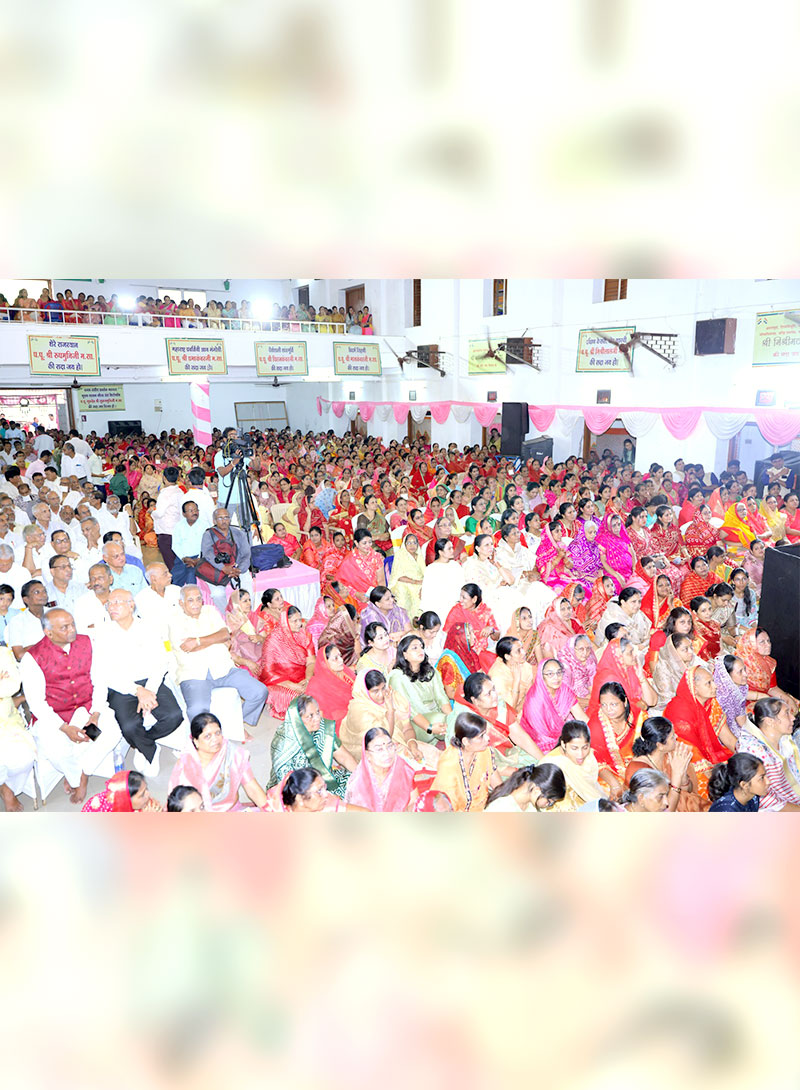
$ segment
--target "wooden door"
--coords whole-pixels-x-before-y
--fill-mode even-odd
[[[427,445],[431,445],[431,433],[432,419],[429,411],[423,421],[419,422],[414,421],[410,413],[408,417],[407,432],[408,439],[412,442],[420,440]]]
[[[365,300],[365,287],[363,284],[346,290],[346,294],[345,309],[352,307],[356,313],[364,306]]]

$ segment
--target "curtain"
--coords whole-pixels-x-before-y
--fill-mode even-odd
[[[542,407],[529,405],[528,411],[530,419],[535,429],[541,434],[545,434],[548,430],[555,416],[556,410],[554,406]]]
[[[627,431],[636,438],[642,437],[648,434],[660,420],[660,414],[657,412],[645,412],[629,411],[631,412],[621,412],[620,417]]]
[[[448,418],[451,410],[451,402],[431,402],[430,407],[433,420],[439,424],[444,424]]]
[[[375,410],[375,415],[378,421],[385,423],[392,417],[392,403],[383,403],[381,404],[377,404]]]
[[[771,410],[764,413],[754,413],[753,415],[760,432],[765,439],[774,446],[781,447],[787,445],[800,434],[800,414],[796,413]]]
[[[359,405],[354,401],[347,401],[344,406],[344,412],[347,418],[351,421],[355,420],[359,413]]]
[[[429,407],[427,403],[423,403],[421,404],[412,404],[410,408],[410,413],[412,418],[415,422],[420,423],[424,420],[429,411]]]
[[[468,405],[456,405],[455,402],[452,406],[452,415],[458,424],[466,424],[473,412],[472,406]]]
[[[395,421],[399,424],[406,423],[410,407],[408,403],[399,402],[395,402],[391,405]]]
[[[602,434],[612,426],[618,415],[618,410],[614,408],[610,408],[603,406],[588,407],[583,410],[583,415],[590,432],[596,435]]]
[[[697,426],[702,412],[701,408],[675,408],[661,410],[661,415],[667,429],[674,438],[682,440],[687,438],[693,433]]]
[[[712,434],[719,440],[728,440],[740,432],[745,425],[751,418],[750,414],[731,412],[718,412],[706,410],[703,415],[706,424]]]
[[[334,414],[337,418],[341,418],[344,412],[345,404],[343,401],[336,401],[330,403],[330,407]]]
[[[376,402],[363,402],[358,402],[358,407],[362,418],[365,422],[369,422],[375,413],[376,407]]]
[[[493,424],[499,410],[499,405],[495,404],[490,404],[482,405],[476,404],[474,407],[474,415],[479,424],[483,427],[488,427]]]

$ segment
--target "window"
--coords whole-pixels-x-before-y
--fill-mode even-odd
[[[627,279],[604,279],[603,301],[615,301],[627,299]]]
[[[285,401],[275,401],[273,402],[257,402],[235,403],[235,409],[237,428],[248,430],[254,426],[262,431],[271,428],[279,430],[288,427],[288,418]]]
[[[413,319],[412,324],[416,327],[421,326],[421,279],[413,279],[412,283],[413,301]]]
[[[501,316],[507,313],[507,279],[493,279],[492,309],[492,316]]]
[[[199,305],[201,309],[205,307],[207,300],[207,293],[203,291],[185,290],[178,288],[168,288],[159,288],[157,297],[162,301],[167,294],[173,302],[179,303],[188,299],[192,299],[194,305]],[[137,295],[142,294],[146,296],[150,295],[150,290],[144,290],[140,292],[136,292]],[[224,296],[222,301],[228,297]]]

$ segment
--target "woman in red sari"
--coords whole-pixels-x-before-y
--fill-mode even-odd
[[[88,799],[82,808],[82,813],[129,813],[141,811],[162,811],[162,806],[150,796],[144,776],[136,771],[123,771],[116,774],[108,781],[104,790]]]
[[[385,585],[383,559],[373,548],[372,536],[367,529],[360,529],[354,532],[354,547],[340,566],[335,579],[343,586],[348,588],[350,596],[356,600],[359,612],[366,606],[369,591],[380,585]]]
[[[303,493],[299,506],[297,514],[297,520],[304,541],[307,538],[312,528],[318,528],[321,536],[324,525],[324,518],[320,509],[311,504],[307,495]]]
[[[340,529],[333,533],[331,543],[324,548],[322,555],[321,575],[322,589],[324,593],[330,582],[336,578],[336,573],[350,552],[346,544],[346,537]]]
[[[624,689],[632,708],[633,725],[636,730],[648,713],[648,708],[658,704],[658,695],[638,664],[634,645],[625,637],[617,637],[609,642],[600,658],[589,698],[589,715],[596,713],[599,703],[599,692],[603,685],[611,681],[619,683]]]
[[[619,681],[611,679],[599,686],[594,706],[590,703],[588,724],[592,749],[600,766],[612,774],[621,784],[624,780],[626,767],[632,756],[632,746],[636,733],[635,714],[624,686]]]
[[[707,797],[708,777],[714,765],[728,760],[732,754],[732,749],[727,748],[722,739],[729,740],[735,748],[735,740],[729,730],[724,712],[716,699],[716,687],[710,669],[696,665],[688,668],[678,685],[676,696],[667,704],[663,716],[670,721],[678,738],[692,747],[692,763],[698,779],[699,792],[703,798]]]
[[[654,555],[661,556],[668,562],[665,571],[669,578],[675,593],[679,591],[681,583],[688,573],[687,563],[689,559],[689,554],[678,527],[674,523],[674,513],[669,505],[661,505],[656,510],[656,522],[650,533]]]
[[[690,607],[693,617],[695,637],[703,642],[696,653],[704,662],[712,662],[716,659],[720,652],[721,634],[720,625],[712,619],[712,605],[708,598],[701,596],[691,598]]]
[[[342,489],[338,494],[334,505],[328,517],[328,525],[331,531],[338,531],[344,534],[347,546],[352,548],[353,534],[353,521],[358,512],[356,505],[351,500],[349,489]]]
[[[500,638],[500,632],[492,611],[484,601],[481,589],[477,584],[469,583],[463,586],[460,593],[459,601],[449,612],[443,626],[447,637],[445,644],[445,648],[456,652],[471,672],[482,671],[487,673],[496,660],[496,655],[488,650],[488,639],[496,640]]]
[[[692,599],[704,596],[709,586],[714,585],[718,580],[710,573],[708,562],[705,556],[695,556],[691,561],[689,573],[683,581],[680,590],[680,600],[685,607],[689,609]]]
[[[262,593],[260,608],[249,616],[259,637],[266,638],[278,627],[288,607],[280,591],[276,588],[268,588]]]
[[[313,672],[315,655],[311,638],[305,629],[302,616],[297,606],[292,606],[281,617],[280,623],[267,638],[264,644],[261,661],[261,680],[269,687],[269,701],[275,718],[283,720],[290,704],[299,695],[305,692],[307,682]]]
[[[666,575],[661,574],[656,576],[643,596],[641,607],[643,613],[649,618],[654,629],[661,629],[666,622],[672,607],[673,599],[670,581]]]
[[[322,527],[314,525],[310,530],[308,539],[303,545],[298,559],[302,563],[321,572],[325,548]]]
[[[688,527],[684,536],[687,548],[692,556],[698,556],[706,553],[708,549],[717,544],[719,540],[718,530],[709,523],[712,516],[711,507],[704,503],[698,510]]]
[[[747,700],[747,711],[749,715],[757,699],[773,697],[783,700],[789,705],[792,715],[797,714],[798,704],[796,699],[785,692],[777,686],[776,677],[777,660],[771,656],[771,640],[765,628],[757,627],[748,630],[741,636],[736,648],[736,655],[743,660],[746,669],[748,689]]]
[[[646,556],[652,557],[653,550],[650,532],[647,527],[647,513],[645,508],[640,506],[634,506],[626,522],[627,533],[635,554],[637,562]]]
[[[324,718],[335,721],[337,728],[347,712],[349,704],[353,697],[353,687],[356,676],[355,672],[347,666],[337,646],[332,643],[321,644],[316,656],[313,673],[306,687],[306,694],[317,700]]]

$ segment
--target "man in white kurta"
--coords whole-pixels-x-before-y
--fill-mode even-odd
[[[20,667],[23,689],[34,720],[32,729],[37,742],[40,761],[44,758],[65,777],[72,803],[79,804],[86,798],[88,776],[98,772],[113,773],[113,751],[121,739],[119,727],[107,703],[107,688],[87,637],[78,635],[72,615],[63,610],[53,609],[46,613],[43,621],[44,637],[23,656]],[[93,740],[84,730],[88,727],[97,727],[101,733]]]
[[[87,582],[88,591],[77,599],[74,616],[77,629],[80,634],[88,635],[93,643],[102,638],[102,632],[109,621],[106,605],[108,601],[113,579],[110,569],[103,563],[93,565],[89,570]]]
[[[146,572],[150,585],[136,594],[136,606],[139,616],[148,623],[164,644],[169,640],[169,625],[171,616],[180,603],[180,589],[172,584],[171,574],[164,563],[154,563],[147,566]]]

